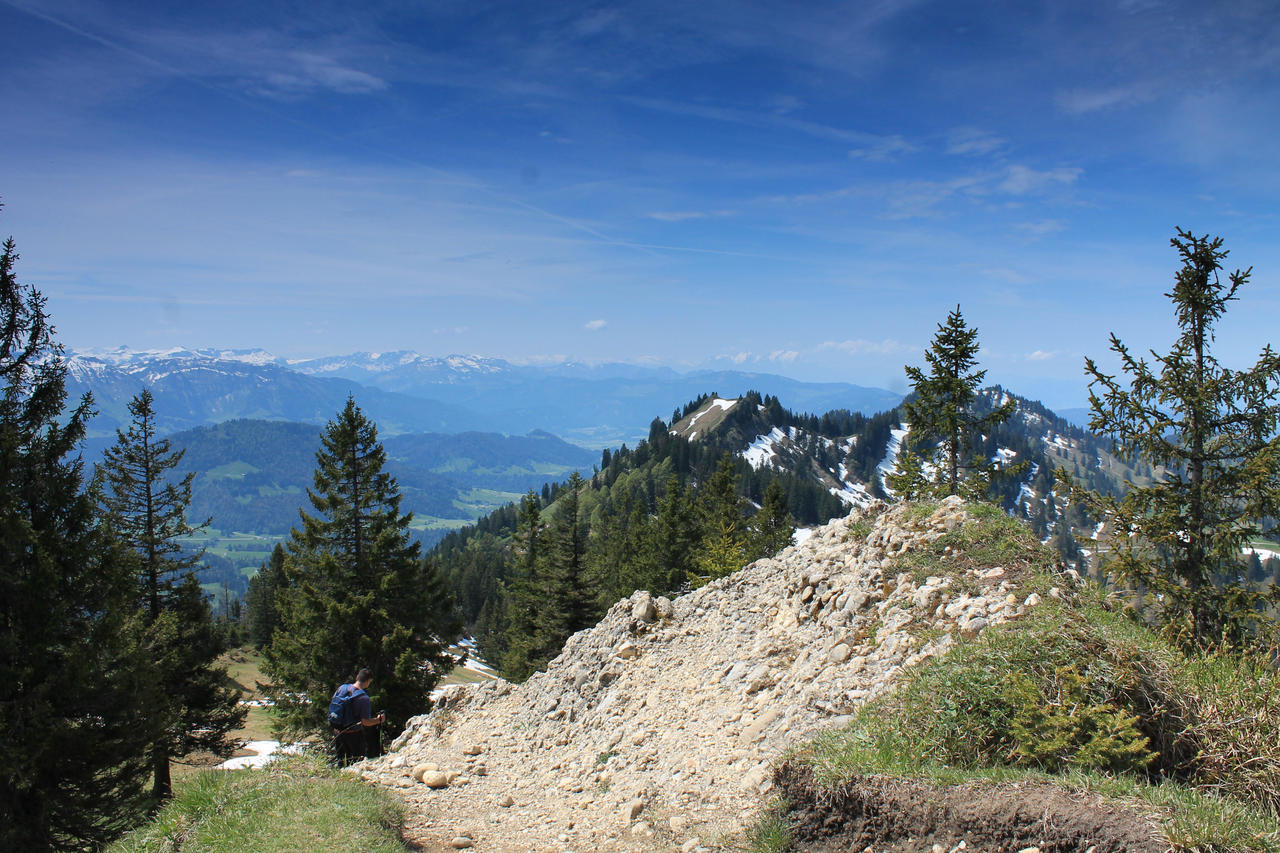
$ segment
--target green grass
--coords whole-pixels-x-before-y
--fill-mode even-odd
[[[1223,655],[1188,657],[1119,613],[1112,612],[1098,593],[1085,589],[1076,605],[1048,600],[1026,618],[988,629],[981,637],[917,669],[895,691],[861,707],[848,728],[823,736],[798,750],[795,757],[811,765],[822,784],[838,785],[859,776],[880,774],[944,785],[1040,780],[1141,805],[1154,814],[1172,842],[1196,849],[1280,852],[1280,704],[1275,673],[1264,662]]]
[[[410,524],[410,528],[416,530],[435,530],[439,529],[450,530],[456,530],[475,522],[475,518],[444,518],[415,514]]]
[[[790,849],[792,841],[791,827],[787,815],[787,803],[775,799],[764,811],[760,817],[748,830],[745,839],[747,853],[783,853]]]
[[[259,469],[248,463],[238,460],[206,470],[204,474],[207,478],[215,480],[220,479],[237,479],[242,478],[247,474],[256,473]]]
[[[971,519],[928,544],[918,546],[892,559],[888,565],[889,572],[909,572],[920,582],[930,575],[950,574],[963,584],[968,582],[964,575],[965,570],[1003,567],[1007,571],[1001,580],[1013,578],[1033,583],[1026,591],[1046,585],[1046,571],[1060,562],[1056,552],[1039,541],[1027,526],[995,505],[983,503],[971,503],[964,506]],[[907,518],[919,523],[936,509],[936,503],[922,502],[905,510]]]
[[[408,849],[399,839],[404,817],[404,807],[388,793],[330,769],[320,757],[282,759],[255,773],[208,770],[181,782],[174,799],[161,810],[153,821],[108,848],[108,853],[241,853],[276,853],[316,851],[368,851],[372,853],[401,853]]]

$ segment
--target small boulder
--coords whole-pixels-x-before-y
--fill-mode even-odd
[[[651,595],[647,592],[638,592],[633,597],[631,613],[633,618],[646,623],[653,623],[658,618],[658,609]]]
[[[465,849],[473,847],[474,843],[470,837],[464,836],[457,836],[452,839],[449,846],[454,849]]]
[[[639,798],[634,798],[622,806],[622,815],[625,821],[629,824],[635,820],[644,810],[645,804],[643,800]]]
[[[430,771],[423,774],[419,780],[422,784],[434,789],[441,789],[449,786],[449,780],[446,774],[440,771]]]
[[[431,763],[420,763],[414,767],[411,775],[416,781],[421,782],[426,773],[440,771],[438,765]]]

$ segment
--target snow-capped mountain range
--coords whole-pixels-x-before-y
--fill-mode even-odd
[[[304,360],[286,360],[261,349],[198,349],[136,350],[122,348],[68,352],[72,394],[92,390],[100,415],[91,426],[91,434],[107,436],[127,420],[126,404],[144,385],[155,393],[162,429],[171,431],[246,417],[323,423],[336,413],[350,393],[385,433],[488,431],[519,435],[541,428],[586,447],[613,446],[645,436],[650,419],[710,390],[729,396],[755,389],[781,397],[791,409],[820,412],[840,408],[870,413],[895,406],[901,395],[848,383],[807,383],[775,375],[727,371],[678,372],[670,369],[620,364],[517,365],[503,360],[471,355],[427,356],[410,351],[366,352]]]

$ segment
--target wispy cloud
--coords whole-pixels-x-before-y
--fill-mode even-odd
[[[593,319],[584,324],[584,328],[590,331],[596,331],[605,328],[607,325],[607,321],[603,319]]]
[[[1149,100],[1152,96],[1150,87],[1144,84],[1135,84],[1099,89],[1076,89],[1060,91],[1055,96],[1055,102],[1059,109],[1070,115],[1081,115],[1108,109],[1127,107]]]
[[[1002,281],[1009,284],[1016,284],[1018,285],[1032,283],[1034,279],[1024,274],[1012,269],[1006,268],[986,268],[980,271],[984,275]]]
[[[257,88],[260,93],[276,96],[294,96],[324,89],[343,94],[367,94],[387,88],[386,81],[375,75],[343,64],[334,57],[302,51],[287,51],[275,56],[263,57],[269,61],[258,69],[261,81]]]
[[[1046,351],[1037,349],[1027,355],[1027,359],[1031,361],[1046,361],[1057,357],[1058,353],[1055,351]]]
[[[899,135],[873,137],[866,145],[849,150],[848,154],[851,158],[868,160],[874,162],[883,162],[895,160],[898,156],[916,151],[917,147]]]
[[[784,350],[780,349],[770,353],[769,360],[780,363],[789,363],[793,362],[799,357],[800,353],[795,350]]]
[[[987,131],[974,127],[960,127],[952,130],[948,135],[947,140],[946,153],[961,156],[983,156],[993,154],[1006,146],[1005,140]]]
[[[706,211],[691,210],[687,211],[657,211],[646,214],[648,218],[664,222],[679,222],[691,220],[732,216],[736,212],[731,210],[720,210]]]
[[[1036,238],[1045,236],[1065,230],[1066,225],[1063,221],[1055,219],[1047,219],[1038,221],[1015,223],[1013,227],[1017,230]]]
[[[879,341],[864,339],[851,339],[842,341],[825,341],[818,345],[818,350],[835,350],[851,355],[873,354],[888,355],[907,352],[912,349],[896,340],[886,339]]]
[[[1024,195],[1038,193],[1056,185],[1069,185],[1075,183],[1084,170],[1076,167],[1063,167],[1042,171],[1023,165],[1011,165],[998,185],[998,190],[1011,195]]]
[[[720,122],[789,131],[820,139],[857,146],[850,154],[855,157],[854,151],[881,152],[904,152],[915,148],[910,142],[898,135],[884,135],[807,120],[776,112],[750,111],[720,106],[647,97],[626,97],[624,101],[640,108]]]

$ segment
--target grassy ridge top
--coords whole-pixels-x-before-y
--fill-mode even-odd
[[[387,791],[374,788],[330,769],[319,756],[284,759],[252,772],[205,771],[187,780],[153,821],[107,848],[107,853],[176,853],[183,850],[204,853],[278,853],[357,850],[372,853],[405,853],[399,834],[404,818],[403,808]]]
[[[1051,596],[1020,618],[995,626],[910,672],[897,689],[860,707],[849,725],[798,748],[779,778],[802,776],[829,801],[883,792],[885,780],[896,780],[953,797],[958,785],[991,791],[1013,786],[1048,785],[1134,806],[1174,848],[1222,851],[1280,851],[1280,679],[1266,653],[1186,653],[1140,623],[1120,602],[1087,582],[1068,595]],[[964,525],[932,543],[899,556],[892,567],[920,573],[1010,565],[1038,548],[1021,524],[992,508],[979,508]],[[805,811],[784,803],[757,827],[757,850],[804,850]],[[1063,584],[1063,576],[1045,575],[1040,585]]]

